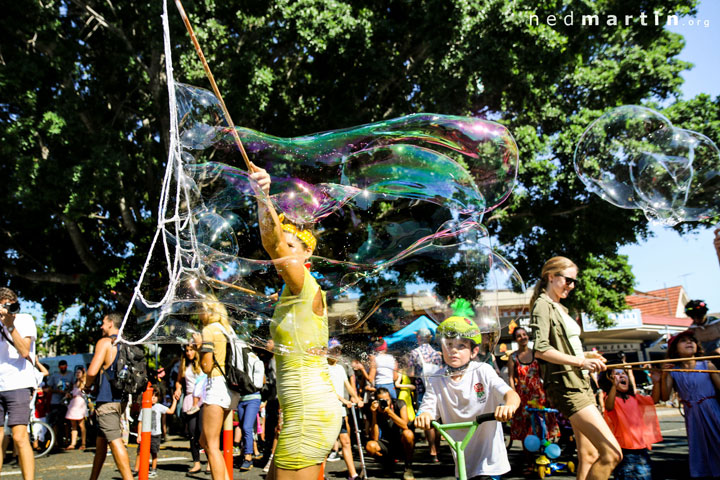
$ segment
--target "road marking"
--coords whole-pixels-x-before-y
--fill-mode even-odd
[[[188,460],[190,457],[170,457],[166,458],[157,458],[158,463],[182,460]],[[84,464],[82,465],[74,465],[66,466],[67,469],[76,469],[91,468],[93,464]],[[103,465],[110,465],[112,462],[107,462]]]
[[[16,475],[20,475],[21,473],[21,471],[17,470],[19,471],[14,471],[4,472],[0,473],[0,476]]]
[[[683,432],[687,429],[683,428],[676,428],[678,429],[663,430],[662,429],[661,434],[667,434],[673,432]]]

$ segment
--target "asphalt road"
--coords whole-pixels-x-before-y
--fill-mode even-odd
[[[679,415],[677,409],[659,408],[661,428],[664,439],[662,443],[656,445],[652,452],[654,480],[689,479],[687,454],[688,450],[684,419]],[[94,451],[92,448],[85,451],[58,452],[36,460],[36,478],[41,479],[76,480],[89,477]],[[168,480],[183,477],[190,465],[191,459],[187,441],[180,437],[171,437],[161,447],[158,463],[158,480]],[[414,470],[417,480],[430,479],[452,480],[455,478],[453,460],[448,446],[443,443],[440,454],[440,463],[432,464],[428,462],[429,452],[426,444],[422,440],[417,447],[414,458]],[[402,478],[402,463],[389,471],[372,459],[366,459],[366,465],[368,478],[379,478],[397,479]],[[516,440],[509,450],[509,454],[512,470],[501,478],[511,480],[522,479],[523,457],[520,444]],[[345,479],[347,475],[345,463],[341,460],[327,464],[326,476],[328,480]],[[234,475],[235,479],[263,480],[265,476],[262,470],[262,465],[258,464],[248,472],[241,472],[236,469]],[[120,478],[113,461],[109,454],[100,477],[104,480]],[[11,478],[22,478],[16,464],[5,465],[0,476]],[[563,474],[554,474],[551,478],[564,479],[573,479],[575,475]],[[200,474],[193,477],[198,480],[210,480],[210,475]],[[131,462],[135,461],[136,449],[134,445],[130,448]],[[360,463],[354,450],[356,467],[360,470]],[[562,457],[560,460],[577,460]]]

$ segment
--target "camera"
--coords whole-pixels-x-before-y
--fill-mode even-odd
[[[20,305],[18,301],[13,302],[15,303],[5,304],[4,307],[7,311],[8,312],[12,314],[16,314],[20,312]]]
[[[378,400],[380,408],[384,410],[384,409],[388,407],[388,401],[384,399],[380,399]]]

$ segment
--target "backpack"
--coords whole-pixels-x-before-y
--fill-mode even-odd
[[[222,325],[218,324],[223,333],[228,340],[225,359],[225,370],[224,372],[215,359],[213,361],[225,379],[228,389],[237,392],[241,395],[249,395],[257,392],[263,387],[264,368],[264,364],[245,342],[239,339],[234,332],[228,333]]]
[[[131,345],[121,342],[118,346],[118,351],[115,364],[115,378],[109,381],[112,388],[126,395],[131,395],[135,396],[140,394],[146,389],[148,381],[147,364],[143,347],[138,345]]]

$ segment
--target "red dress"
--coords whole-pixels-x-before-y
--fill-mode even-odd
[[[533,434],[529,411],[525,410],[526,406],[541,408],[547,406],[538,362],[533,353],[533,360],[527,364],[521,363],[516,352],[512,356],[514,369],[515,389],[521,400],[521,404],[513,418],[511,429],[511,436],[513,440],[522,440],[528,435]],[[544,415],[547,433],[547,439],[553,439],[559,437],[560,432],[555,414],[548,413]],[[540,426],[537,420],[539,414],[535,414],[537,430],[534,434],[541,435]]]

